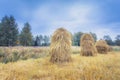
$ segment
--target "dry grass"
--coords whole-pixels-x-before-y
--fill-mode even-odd
[[[49,48],[47,47],[41,47],[43,48],[39,47],[24,47],[20,46],[22,47],[0,47],[0,62],[6,63],[11,62],[17,61],[20,60],[24,60],[32,58],[36,58],[34,59],[38,58],[48,56],[49,52],[48,54],[49,50]]]
[[[87,34],[83,34],[80,41],[81,45],[81,55],[84,56],[95,56],[97,54],[97,50],[96,49],[94,40],[92,36],[93,35]]]
[[[108,51],[110,51],[110,47],[109,46],[105,40],[100,40],[95,43],[97,44],[95,44],[98,52],[101,53],[107,54]]]
[[[108,52],[110,53],[106,55],[102,54],[98,54],[98,56],[92,57],[87,57],[79,56],[79,54],[72,54],[72,57],[73,61],[69,63],[66,63],[59,65],[54,64],[49,62],[50,57],[48,57],[37,59],[30,59],[25,61],[11,62],[13,63],[3,64],[1,62],[0,67],[0,80],[120,80],[120,56],[119,52]]]
[[[58,63],[69,62],[71,61],[71,34],[66,30],[62,28],[58,28],[60,29],[57,29],[54,33],[52,37],[50,48],[50,53],[51,55],[50,62],[54,63]]]
[[[112,46],[108,46],[108,52],[114,51],[113,50]]]
[[[116,46],[112,47],[113,50],[116,51],[120,51],[120,46]]]

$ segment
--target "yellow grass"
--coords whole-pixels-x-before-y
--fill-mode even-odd
[[[72,54],[72,57],[73,61],[69,63],[65,63],[60,65],[53,64],[49,62],[50,56],[47,56],[43,58],[35,59],[30,59],[22,61],[13,62],[6,64],[4,64],[0,63],[0,80],[120,80],[120,52],[110,52],[107,54],[98,54],[98,56],[90,57],[84,57],[79,55],[81,54]],[[72,48],[75,49],[77,49],[77,47]]]

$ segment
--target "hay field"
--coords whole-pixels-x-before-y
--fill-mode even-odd
[[[48,55],[41,56],[40,58],[35,59],[31,58],[26,60],[19,60],[16,62],[8,62],[7,64],[3,63],[0,63],[0,80],[120,80],[120,51],[118,51],[119,47],[116,48],[118,48],[117,51],[110,52],[107,54],[99,54],[96,56],[87,57],[83,56],[80,56],[80,48],[78,47],[73,47],[72,50],[73,54],[71,54],[72,60],[72,62],[68,63],[64,63],[60,65],[54,64],[49,62],[50,57],[49,55],[47,52],[49,51],[49,48],[39,48],[28,47],[24,48],[20,47],[14,47],[13,49],[12,47],[10,51],[16,49],[14,50],[22,51],[22,49],[29,51],[25,54],[34,53],[38,53],[40,49],[41,52],[38,54],[48,54]],[[43,51],[41,50],[43,49]],[[31,51],[32,49],[32,53]]]

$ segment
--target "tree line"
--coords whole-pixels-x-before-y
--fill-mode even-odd
[[[0,26],[0,46],[49,46],[50,44],[50,36],[46,35],[39,35],[33,36],[32,32],[31,31],[31,26],[28,22],[24,23],[24,25],[21,31],[19,31],[17,23],[14,17],[15,16],[5,16],[1,19]],[[116,36],[114,42],[112,39],[109,35],[105,35],[102,39],[107,41],[106,42],[110,45],[116,45],[120,46],[120,35],[118,35]],[[72,45],[75,46],[80,46],[80,40],[81,36],[85,33],[81,32],[77,32],[73,34],[72,37],[73,37],[72,40]],[[95,40],[96,42],[97,40],[97,35],[94,33],[90,32],[90,33],[93,37]]]
[[[31,25],[27,22],[25,23],[21,31],[19,31],[18,26],[14,17],[12,16],[5,16],[1,19],[0,26],[0,46],[20,46],[18,45],[23,46],[48,46],[50,43],[50,37],[46,35],[42,36],[44,35],[37,35],[35,38],[32,34],[31,29]]]

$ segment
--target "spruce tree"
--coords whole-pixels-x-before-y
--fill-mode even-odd
[[[19,40],[20,38],[20,44],[24,46],[31,46],[32,44],[32,40],[33,42],[32,38],[31,27],[29,23],[27,23],[29,22],[25,23],[23,28],[20,34]]]
[[[1,21],[0,30],[0,46],[15,46],[18,39],[18,33],[19,35],[17,24],[15,21],[14,17],[12,16],[8,17],[10,16],[4,16]]]

